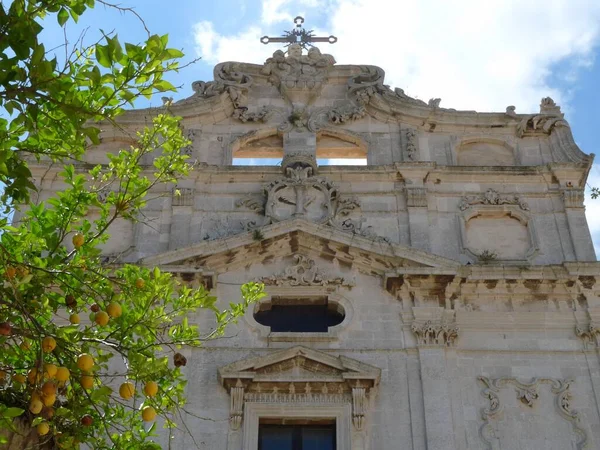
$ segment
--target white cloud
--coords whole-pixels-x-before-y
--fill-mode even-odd
[[[195,35],[200,55],[209,63],[230,60],[261,62],[272,53],[274,47],[261,45],[257,40],[269,31],[279,34],[282,28],[290,29],[299,6],[303,8],[309,29],[311,17],[329,17],[329,23],[325,35],[334,34],[340,39],[335,46],[323,45],[321,49],[332,53],[341,64],[375,64],[386,70],[388,84],[404,88],[408,94],[427,100],[432,97],[442,97],[442,106],[462,109],[503,110],[509,104],[516,104],[518,112],[536,111],[542,97],[549,95],[559,102],[567,100],[565,93],[549,86],[547,80],[554,64],[568,60],[574,68],[569,73],[569,80],[573,80],[574,70],[589,62],[590,53],[600,34],[600,2],[593,0],[485,0],[466,0],[450,2],[446,0],[406,0],[401,2],[386,0],[331,0],[327,2],[312,0],[262,0],[261,23],[253,24],[236,35],[222,36],[209,21],[196,25]]]
[[[335,34],[339,39],[338,44],[319,46],[323,52],[332,53],[340,64],[375,64],[386,70],[386,83],[404,89],[410,95],[426,100],[441,96],[443,107],[484,111],[503,111],[507,105],[516,105],[518,113],[537,112],[541,97],[551,96],[569,113],[568,99],[576,87],[578,72],[592,65],[595,47],[600,39],[600,0],[402,0],[262,0],[261,22],[252,24],[236,35],[221,35],[209,21],[196,25],[195,35],[199,53],[207,63],[232,60],[262,63],[277,47],[258,43],[261,35],[277,35],[293,26],[292,20],[297,14],[305,16],[307,28],[312,29],[311,19],[327,17],[329,22],[323,28],[314,30],[320,35]],[[588,220],[596,245],[600,250],[600,200],[586,201]],[[589,183],[600,187],[600,170],[593,168]],[[550,85],[550,76],[561,81],[562,89]]]

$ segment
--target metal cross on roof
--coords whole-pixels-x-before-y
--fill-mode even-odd
[[[318,42],[326,42],[333,44],[337,42],[338,38],[332,35],[328,37],[318,37],[313,34],[313,30],[307,30],[303,28],[304,18],[300,16],[298,16],[293,20],[297,27],[290,31],[284,31],[283,37],[275,37],[263,36],[260,40],[263,44],[274,43],[285,43],[287,48],[292,44],[299,44],[302,48],[307,49],[313,47],[313,43]]]

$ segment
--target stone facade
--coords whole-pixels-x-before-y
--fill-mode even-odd
[[[439,99],[422,102],[384,84],[384,70],[374,66],[336,65],[333,57],[313,48],[306,55],[293,46],[287,55],[278,50],[263,65],[229,62],[215,66],[214,81],[193,83],[194,96],[164,106],[179,117],[192,144],[185,150],[197,166],[187,179],[156,194],[145,210],[145,223],[116,222],[111,230],[115,237],[103,249],[113,260],[158,266],[208,285],[224,306],[239,299],[239,285],[251,280],[264,280],[268,295],[261,304],[288,299],[325,298],[345,315],[342,322],[321,333],[275,332],[256,321],[253,309],[222,338],[186,354],[189,404],[185,421],[190,433],[177,434],[169,449],[256,450],[260,418],[325,418],[335,420],[338,450],[567,449],[600,448],[600,273],[584,213],[583,188],[593,159],[580,151],[559,108],[549,97],[542,100],[539,113],[519,115],[512,106],[497,114],[441,108]],[[105,154],[131,142],[131,134],[161,109],[129,111],[121,120],[122,129],[105,127],[101,145],[88,154],[90,164],[107,160]],[[33,167],[42,197],[62,189],[55,177],[59,168]],[[318,166],[321,158],[366,158],[367,166]],[[237,157],[280,158],[278,166],[233,166]],[[210,315],[193,317],[204,330],[210,328]]]

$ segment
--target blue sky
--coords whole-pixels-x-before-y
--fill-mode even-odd
[[[386,82],[394,87],[401,87],[410,95],[426,100],[432,97],[442,97],[442,107],[483,111],[504,111],[507,105],[515,105],[519,113],[538,112],[540,98],[550,95],[561,105],[572,128],[577,143],[585,153],[600,153],[600,1],[596,0],[411,0],[226,0],[214,1],[170,0],[118,0],[119,4],[136,9],[153,33],[169,34],[171,45],[184,51],[188,60],[201,57],[200,61],[170,79],[182,89],[173,97],[177,99],[192,95],[191,83],[196,80],[212,80],[212,67],[219,61],[234,60],[261,63],[275,50],[275,46],[261,44],[258,39],[263,35],[276,36],[292,28],[292,18],[299,14],[306,18],[305,26],[321,35],[335,34],[340,39],[336,45],[322,44],[321,51],[333,54],[341,64],[375,64],[386,70]],[[69,42],[74,42],[81,31],[87,27],[86,42],[98,36],[97,28],[117,32],[121,42],[140,42],[144,37],[144,27],[130,14],[122,14],[98,5],[94,11],[85,14],[77,27],[70,22],[66,30]],[[600,250],[600,200],[587,200],[587,215],[597,249]],[[63,32],[52,22],[48,23],[44,36],[47,49],[63,43]],[[590,184],[600,186],[600,167],[595,165],[590,174]]]

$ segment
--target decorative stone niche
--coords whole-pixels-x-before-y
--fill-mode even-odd
[[[487,401],[481,411],[482,423],[478,432],[487,450],[519,450],[523,449],[540,450],[555,450],[572,449],[581,450],[589,448],[588,434],[581,422],[580,413],[572,406],[576,401],[574,393],[570,388],[574,381],[570,379],[536,378],[529,381],[521,381],[513,377],[505,377],[492,379],[481,376],[477,378],[483,387],[481,394]]]
[[[461,236],[463,244],[463,251],[474,261],[480,263],[509,262],[528,262],[538,253],[538,245],[536,235],[532,223],[527,215],[511,206],[482,205],[477,208],[466,211],[461,218]]]
[[[458,165],[471,166],[514,166],[516,163],[515,153],[513,148],[503,141],[490,140],[481,138],[481,139],[463,141],[456,149],[456,161]]]

